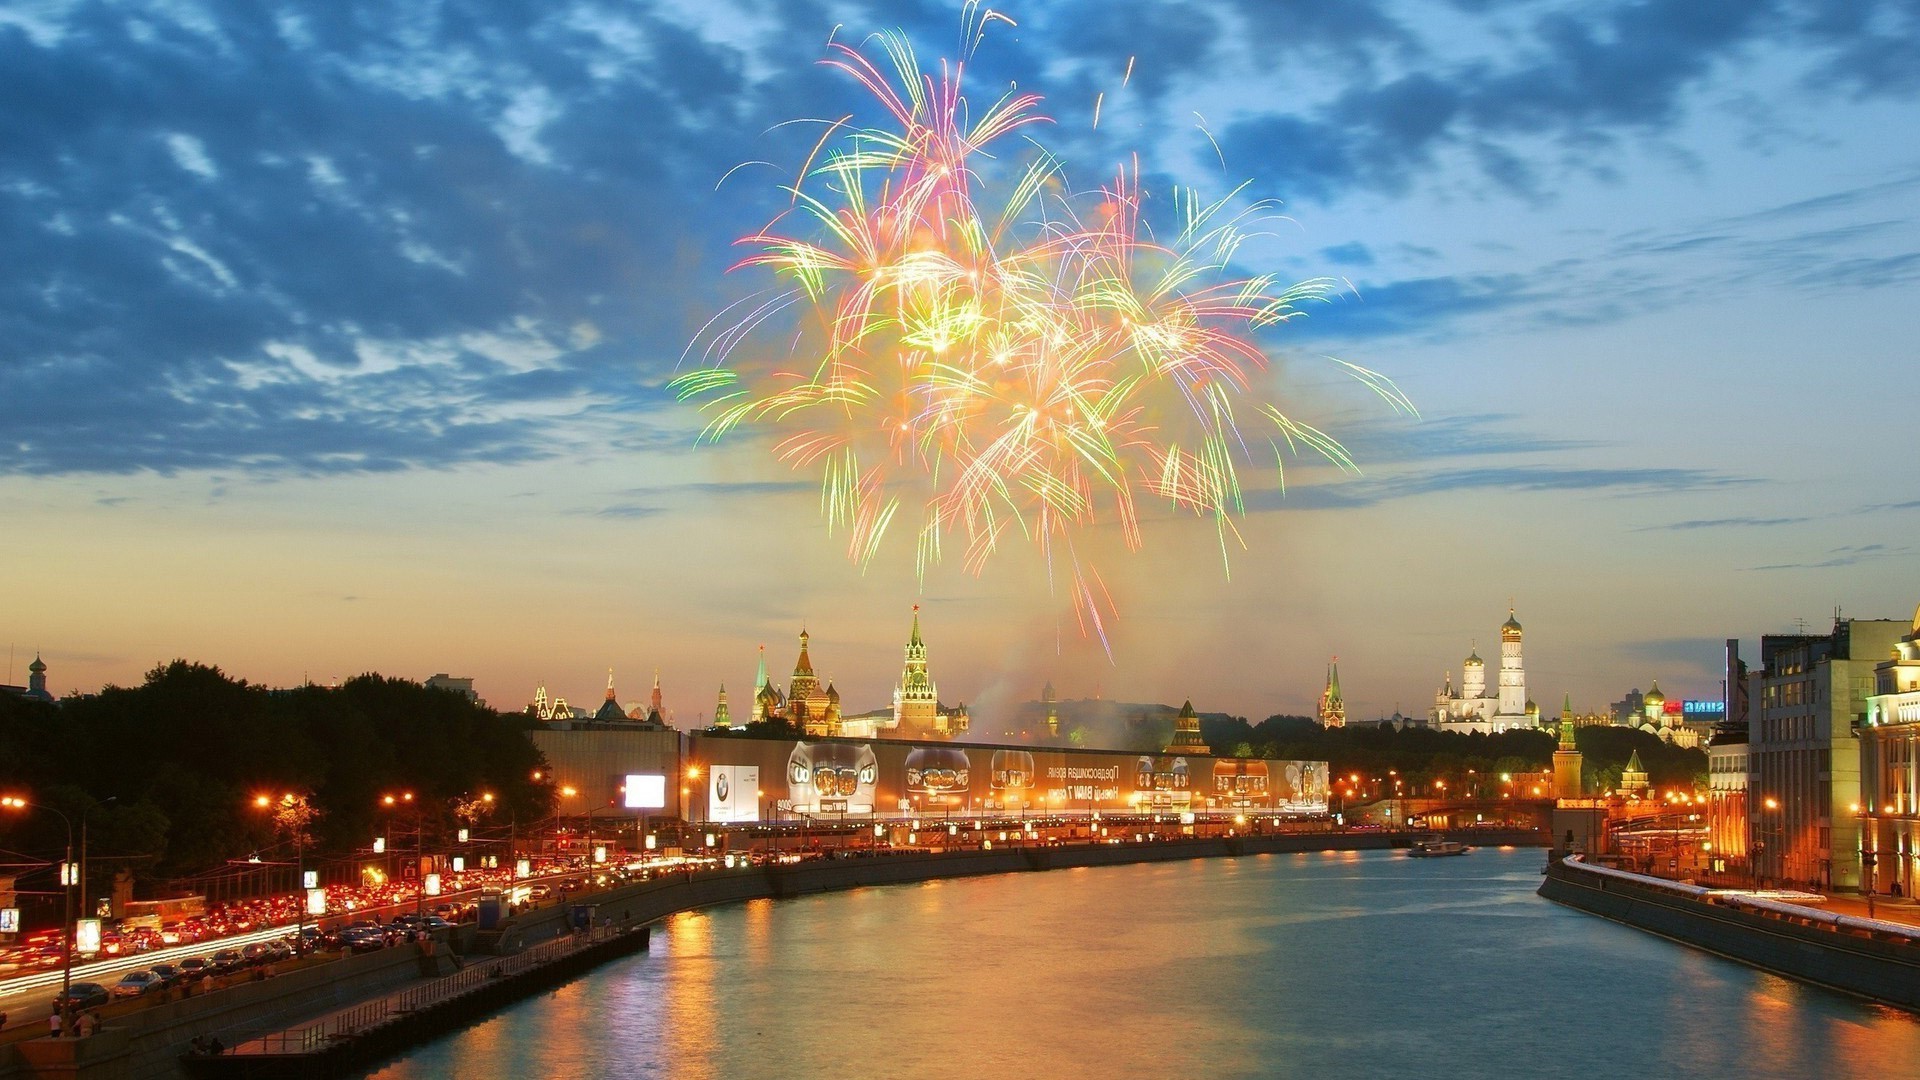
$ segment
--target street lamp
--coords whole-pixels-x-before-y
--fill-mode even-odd
[[[66,1013],[72,1014],[72,1004],[68,997],[70,990],[74,931],[72,905],[72,879],[77,868],[73,863],[73,825],[67,814],[53,807],[29,802],[21,797],[0,797],[0,806],[15,810],[36,809],[44,810],[60,817],[67,830],[65,856],[59,870],[63,899],[63,942],[62,999]],[[63,1028],[70,1026],[68,1022],[63,1021]]]
[[[277,800],[266,794],[256,796],[254,803],[256,808],[267,810],[276,833],[289,834],[296,845],[296,949],[304,949],[306,942],[304,936],[304,917],[307,912],[306,874],[304,868],[304,846],[308,839],[307,829],[318,813],[305,794],[284,793]]]
[[[423,822],[420,806],[410,790],[397,796],[392,794],[382,795],[381,804],[390,810],[403,806],[412,806],[415,814],[415,835],[416,845],[413,869],[416,877],[416,918],[424,916],[425,879],[421,866],[423,859]]]

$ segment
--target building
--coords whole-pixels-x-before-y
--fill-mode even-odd
[[[1887,658],[1908,627],[1906,621],[1846,619],[1837,617],[1828,635],[1768,635],[1761,638],[1761,670],[1750,675],[1749,770],[1749,834],[1754,872],[1764,881],[1850,889],[1860,887],[1861,749],[1854,730],[1865,721],[1878,663]]]
[[[1748,670],[1739,655],[1739,639],[1725,640],[1724,702],[1720,721],[1707,744],[1709,759],[1709,783],[1707,861],[1712,872],[1751,874],[1749,828],[1752,811],[1747,792],[1751,770],[1749,747]]]
[[[756,682],[755,709],[756,719],[786,721],[809,736],[819,737],[836,733],[841,719],[839,694],[830,680],[823,689],[811,663],[809,634],[804,627],[799,636],[799,653],[787,692],[783,696],[767,676],[763,645],[761,649]]]
[[[29,667],[29,683],[24,687],[12,685],[0,686],[0,692],[11,693],[21,697],[46,703],[54,703],[55,699],[47,689],[46,674],[47,666],[37,652],[35,658]]]
[[[479,699],[473,687],[474,679],[470,677],[453,677],[446,673],[436,673],[428,678],[424,684],[427,688],[440,689],[459,694],[471,702],[484,706],[484,702]]]
[[[1649,797],[1651,787],[1648,775],[1635,749],[1631,753],[1629,761],[1623,770],[1618,793],[1628,799],[1645,799]]]
[[[1501,653],[1496,689],[1492,694],[1487,693],[1484,663],[1473,649],[1464,662],[1460,692],[1454,693],[1450,672],[1436,697],[1430,714],[1432,725],[1442,730],[1466,733],[1495,733],[1516,728],[1536,728],[1540,726],[1537,706],[1527,699],[1522,658],[1523,631],[1510,607],[1509,618],[1501,627]]]
[[[1059,733],[1059,722],[1057,693],[1050,680],[1044,685],[1041,697],[1041,702],[1045,709],[1047,729],[1050,737],[1057,737]]]
[[[1621,724],[1654,735],[1671,744],[1685,748],[1697,748],[1706,739],[1700,729],[1685,722],[1683,701],[1677,700],[1669,702],[1655,679],[1648,692],[1643,695],[1636,689],[1622,702],[1614,704]],[[1635,701],[1639,703],[1637,712],[1621,712],[1624,707]]]
[[[620,706],[616,694],[613,671],[609,668],[604,700],[602,704],[591,718],[595,722],[622,722],[630,719]]]
[[[1862,793],[1860,803],[1864,829],[1857,860],[1876,891],[1912,896],[1920,875],[1920,790],[1920,738],[1920,611],[1917,607],[1910,631],[1893,645],[1890,657],[1874,668],[1874,686],[1860,733]]]
[[[1346,714],[1339,683],[1336,656],[1329,665],[1326,687],[1319,702],[1318,717],[1323,727],[1343,727],[1346,723]]]
[[[1748,832],[1751,809],[1747,798],[1750,767],[1747,727],[1725,724],[1708,741],[1709,772],[1707,856],[1708,866],[1716,873],[1745,873],[1750,871]]]
[[[732,725],[729,705],[725,685],[721,684],[718,695],[711,727],[721,729],[730,729]]]
[[[1175,717],[1173,734],[1165,750],[1167,754],[1180,754],[1209,755],[1211,750],[1203,740],[1200,732],[1199,719],[1188,699]]]
[[[893,694],[891,723],[887,729],[898,737],[915,738],[949,738],[968,730],[970,721],[963,703],[951,709],[940,705],[935,685],[928,673],[926,647],[921,636],[918,608],[915,604],[909,638],[904,650],[905,659],[902,677]]]
[[[1575,719],[1569,695],[1563,697],[1559,744],[1553,756],[1555,799],[1569,800],[1578,799],[1583,795],[1583,756],[1577,748]]]

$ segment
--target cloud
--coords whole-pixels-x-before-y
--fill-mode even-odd
[[[1701,529],[1732,527],[1766,527],[1804,523],[1816,519],[1806,516],[1772,518],[1738,517],[1715,519],[1698,519],[1639,527],[1636,531],[1689,531]]]
[[[1495,490],[1519,492],[1569,491],[1612,492],[1621,495],[1709,490],[1759,482],[1695,469],[1661,468],[1570,469],[1541,466],[1517,466],[1427,471],[1386,478],[1364,477],[1289,488],[1283,497],[1278,491],[1250,493],[1247,498],[1248,511],[1291,509],[1301,510],[1355,508],[1424,495],[1471,490]]]
[[[1891,557],[1905,556],[1914,549],[1907,546],[1894,547],[1886,544],[1876,543],[1867,545],[1845,546],[1829,549],[1826,558],[1801,562],[1779,563],[1746,568],[1753,571],[1768,571],[1826,569],[1852,566]]]

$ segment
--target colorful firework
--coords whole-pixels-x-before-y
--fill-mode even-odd
[[[1172,192],[1173,236],[1162,241],[1144,221],[1137,160],[1098,190],[1075,193],[1058,162],[1025,130],[1045,122],[1034,94],[1009,92],[977,112],[961,91],[966,60],[995,13],[970,9],[961,58],[925,73],[904,35],[875,36],[885,67],[858,49],[834,43],[825,62],[869,91],[890,121],[884,128],[833,122],[790,188],[791,209],[739,243],[755,250],[737,265],[772,269],[781,285],[718,316],[695,342],[704,364],[673,381],[682,400],[698,399],[710,418],[701,439],[718,439],[745,425],[772,429],[779,460],[822,477],[822,512],[830,531],[846,533],[850,558],[867,565],[902,515],[917,516],[917,570],[922,576],[956,540],[975,574],[1005,538],[1015,533],[1038,544],[1050,567],[1067,568],[1082,629],[1102,638],[1112,608],[1098,575],[1074,550],[1077,533],[1100,522],[1116,523],[1130,549],[1141,547],[1141,500],[1156,499],[1213,521],[1224,567],[1244,506],[1239,471],[1270,451],[1283,485],[1286,459],[1305,450],[1352,472],[1356,465],[1337,440],[1256,395],[1253,378],[1268,362],[1253,334],[1289,320],[1336,288],[1329,278],[1288,284],[1271,275],[1237,276],[1230,269],[1252,227],[1273,215],[1273,203],[1241,203],[1245,185],[1210,203],[1183,189]],[[752,379],[730,361],[754,331],[798,311],[787,367]],[[1399,410],[1414,407],[1384,375],[1333,360]],[[988,147],[1024,134],[1020,166],[999,160]],[[1263,433],[1250,437],[1239,422],[1257,418]]]

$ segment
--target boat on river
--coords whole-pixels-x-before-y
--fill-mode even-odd
[[[1466,855],[1472,848],[1457,841],[1436,838],[1414,842],[1407,852],[1409,857],[1424,858]]]

